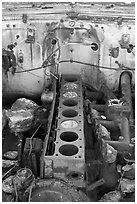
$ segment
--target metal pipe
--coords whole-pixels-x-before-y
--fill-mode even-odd
[[[104,112],[105,110],[106,105],[93,104],[92,108],[93,108],[100,112]]]
[[[128,119],[126,117],[122,117],[121,122],[119,125],[119,126],[123,140],[119,141],[107,141],[108,143],[109,144],[115,148],[119,151],[129,151],[130,149],[130,137],[129,124]]]
[[[97,120],[98,123],[104,126],[110,131],[112,130],[113,131],[119,130],[118,124],[117,123],[113,121],[101,120]]]
[[[129,151],[130,150],[130,146],[129,143],[120,141],[108,141],[106,142],[118,151]]]
[[[129,123],[128,119],[126,117],[122,117],[122,120],[120,125],[119,125],[121,133],[121,135],[123,136],[125,143],[126,141],[129,145],[130,141],[130,136]]]
[[[130,76],[128,72],[123,72],[121,75],[121,79],[120,83],[121,87],[121,91],[123,100],[127,102],[129,106],[130,110],[130,115],[129,120],[132,125],[134,120],[133,118],[133,114],[132,103],[131,86],[131,80]]]

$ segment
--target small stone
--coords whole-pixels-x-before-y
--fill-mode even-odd
[[[8,168],[18,163],[16,162],[18,161],[6,160],[2,160],[2,167],[4,168]]]
[[[91,113],[93,118],[96,119],[101,119],[101,115],[100,114],[97,110],[93,109],[92,108]]]
[[[14,192],[14,188],[13,179],[14,176],[10,176],[4,180],[2,184],[2,190],[6,193],[10,193],[10,194]]]
[[[116,161],[117,155],[117,150],[114,149],[111,145],[107,144],[107,151],[106,162],[108,163],[112,163]]]
[[[127,165],[123,166],[122,170],[124,171],[124,176],[122,177],[132,179],[136,178],[135,177],[135,164],[134,163],[131,165]]]
[[[118,202],[122,199],[122,195],[120,191],[113,191],[111,192],[110,192],[104,195],[99,201],[100,202]]]
[[[125,178],[120,181],[121,191],[124,193],[130,193],[135,192],[135,180],[125,179]]]
[[[4,157],[8,159],[14,159],[18,156],[18,152],[16,151],[9,151],[5,153],[4,152]]]

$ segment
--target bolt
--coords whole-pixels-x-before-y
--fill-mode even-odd
[[[124,139],[124,137],[123,136],[119,136],[119,141],[123,141]]]

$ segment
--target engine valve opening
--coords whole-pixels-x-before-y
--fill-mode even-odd
[[[78,114],[78,112],[72,109],[66,109],[68,110],[64,110],[62,113],[63,116],[66,117],[70,118],[71,117],[76,117]]]
[[[76,128],[78,125],[78,123],[74,120],[65,120],[67,121],[63,121],[61,124],[62,127],[66,129],[72,128]]]
[[[78,104],[77,101],[69,99],[64,101],[63,100],[63,105],[68,106],[76,106]]]
[[[69,89],[74,89],[78,88],[78,85],[75,83],[71,83],[67,82],[69,83],[64,84],[64,88]]]
[[[65,156],[73,156],[77,154],[78,152],[78,148],[74,145],[64,145],[60,147],[59,150],[60,154],[64,155]]]
[[[73,82],[77,81],[77,78],[70,76],[72,77],[66,77],[64,78],[66,82]]]
[[[62,95],[66,98],[73,98],[77,97],[77,93],[75,92],[67,92]]]
[[[78,135],[74,132],[64,132],[60,135],[60,139],[66,142],[72,142],[77,140],[78,139]]]

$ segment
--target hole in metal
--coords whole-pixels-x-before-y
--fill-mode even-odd
[[[75,179],[78,179],[80,176],[81,175],[77,172],[72,172],[68,174],[68,177]]]
[[[78,152],[78,148],[74,145],[64,145],[60,147],[59,150],[60,154],[64,155],[65,156],[72,156],[77,154]]]
[[[65,141],[66,142],[72,142],[77,140],[78,139],[78,135],[74,132],[63,132],[60,136],[61,140]]]
[[[77,101],[70,99],[63,101],[63,105],[68,106],[72,106],[70,107],[75,106],[78,104]]]
[[[98,44],[96,43],[92,43],[91,46],[91,48],[93,51],[97,51],[98,49]]]
[[[62,127],[66,129],[69,128],[75,128],[79,125],[78,124],[75,120],[65,120],[67,121],[63,121],[61,124]]]
[[[77,97],[77,93],[75,92],[67,92],[62,95],[66,98],[73,98]]]
[[[78,112],[72,109],[66,109],[68,110],[64,110],[62,113],[63,116],[66,117],[71,118],[69,117],[74,117],[78,115]]]
[[[65,81],[69,82],[73,82],[77,81],[77,78],[73,76],[69,76],[71,77],[67,77],[63,78],[65,79]]]
[[[75,83],[73,83],[71,82],[72,83],[69,82],[67,83],[65,83],[64,86],[66,89],[75,89],[79,86]]]

